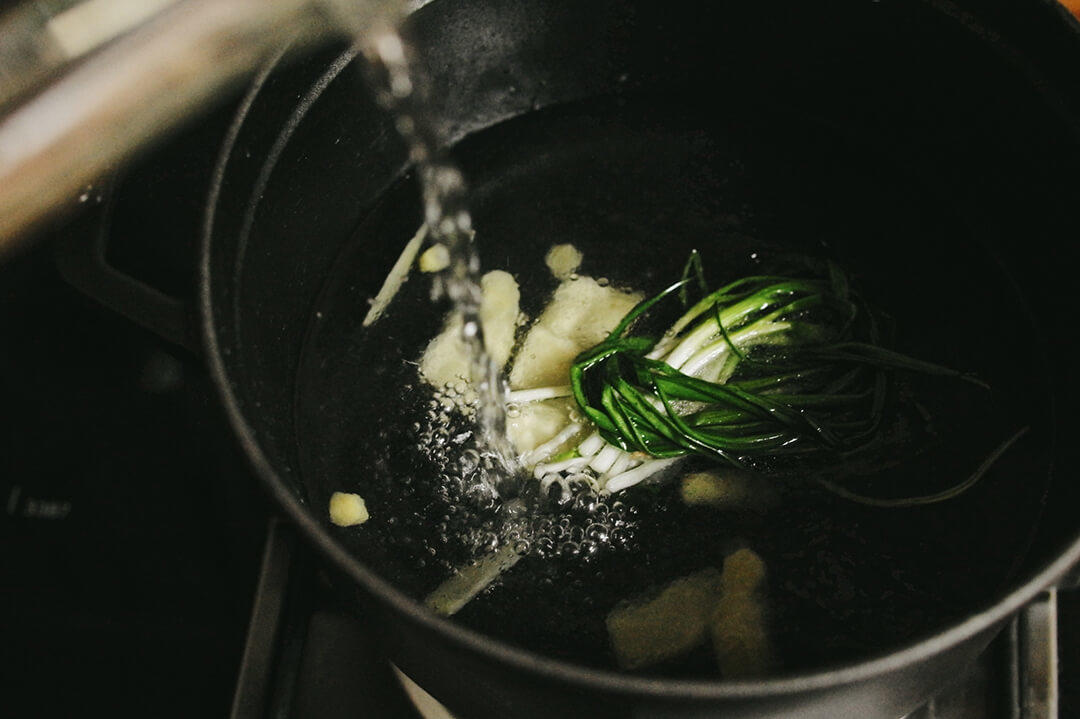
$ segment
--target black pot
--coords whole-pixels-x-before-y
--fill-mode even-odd
[[[950,565],[963,611],[929,620],[921,632],[857,660],[759,681],[674,680],[622,675],[543,657],[434,616],[385,580],[328,526],[324,499],[349,467],[347,453],[335,452],[379,410],[328,395],[312,397],[307,388],[345,382],[358,365],[345,363],[367,304],[399,249],[383,239],[409,237],[421,218],[402,144],[363,86],[359,64],[345,47],[270,64],[255,81],[227,138],[209,199],[198,298],[205,353],[239,440],[274,496],[325,556],[357,585],[357,605],[396,664],[463,716],[715,716],[896,717],[915,708],[976,657],[1009,617],[1068,570],[1080,556],[1075,482],[1055,418],[1075,397],[1059,335],[1071,325],[1068,269],[1056,256],[1080,230],[1080,103],[1080,26],[1053,2],[648,3],[607,0],[435,0],[413,13],[408,31],[430,67],[436,116],[447,144],[460,143],[460,159],[473,185],[479,232],[546,247],[552,237],[578,229],[585,243],[631,252],[626,233],[649,237],[673,217],[693,228],[746,237],[794,235],[841,245],[856,265],[892,269],[893,290],[923,297],[952,277],[959,284],[915,303],[926,313],[957,313],[954,331],[937,322],[927,341],[956,364],[999,352],[1015,361],[988,361],[989,371],[1032,428],[1025,445],[978,497],[903,519],[926,535],[906,551],[905,562],[934,561],[935,547],[963,547],[967,559]],[[659,177],[670,179],[645,202],[627,200],[619,188]],[[595,232],[596,202],[618,205]],[[560,197],[556,220],[538,199]],[[1002,327],[1032,327],[1011,335]]]

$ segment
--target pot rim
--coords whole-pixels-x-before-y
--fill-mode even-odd
[[[1005,621],[1080,562],[1080,531],[1052,561],[993,605],[931,635],[863,660],[845,662],[834,667],[782,677],[750,680],[728,680],[678,679],[629,675],[555,659],[511,645],[438,616],[376,574],[333,538],[325,525],[292,492],[264,454],[232,388],[217,337],[211,279],[211,254],[217,205],[232,150],[256,96],[284,54],[284,50],[265,65],[248,90],[228,131],[213,171],[199,247],[197,303],[202,344],[212,381],[224,406],[229,422],[252,467],[308,541],[364,590],[407,621],[447,638],[457,647],[526,672],[581,689],[634,695],[697,700],[737,699],[794,694],[868,681],[930,658],[971,639]],[[1064,14],[1080,37],[1080,23],[1054,0],[1038,0],[1043,7]],[[413,11],[433,0],[412,3]],[[936,6],[941,0],[928,0]],[[1051,474],[1061,469],[1052,466]]]

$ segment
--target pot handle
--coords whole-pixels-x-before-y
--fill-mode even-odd
[[[109,237],[109,218],[112,201],[111,187],[101,211],[93,213],[90,238],[78,231],[63,234],[53,245],[53,257],[61,276],[74,288],[173,344],[199,355],[200,347],[189,304],[186,300],[172,296],[118,269],[109,263],[107,256]]]

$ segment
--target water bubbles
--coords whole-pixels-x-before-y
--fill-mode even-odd
[[[515,499],[508,502],[504,503],[502,510],[505,517],[512,519],[524,516],[528,513],[528,508],[522,499]],[[511,538],[515,538],[519,533],[516,529],[511,532]]]
[[[613,501],[598,493],[596,477],[589,469],[568,476],[552,473],[538,480],[506,473],[495,453],[481,445],[468,417],[462,411],[467,393],[469,405],[476,406],[476,394],[462,382],[444,387],[432,396],[421,399],[420,411],[426,418],[417,425],[417,455],[436,469],[434,473],[419,472],[412,482],[428,506],[414,519],[407,520],[406,524],[426,527],[423,541],[432,564],[449,570],[507,546],[525,556],[550,560],[589,561],[610,551],[624,551],[632,545],[636,525],[623,502]],[[407,491],[408,483],[402,481],[396,490]],[[510,406],[511,416],[521,408]],[[397,532],[406,534],[405,524]]]
[[[469,487],[465,494],[465,498],[471,505],[480,510],[485,510],[493,508],[497,499],[490,487],[483,483],[476,483]]]
[[[575,512],[580,512],[585,513],[593,511],[596,505],[595,496],[590,493],[582,492],[575,497],[573,501],[573,508]]]
[[[489,532],[485,534],[481,543],[481,550],[486,553],[496,551],[500,545],[499,536],[493,532]]]
[[[480,455],[478,451],[470,448],[464,451],[459,458],[458,463],[460,470],[463,475],[468,475],[474,472],[480,466]]]

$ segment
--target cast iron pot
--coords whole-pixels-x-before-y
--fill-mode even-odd
[[[966,612],[928,620],[923,631],[865,657],[770,679],[739,681],[676,680],[623,675],[544,657],[434,616],[384,578],[326,519],[326,496],[351,481],[347,445],[385,409],[362,404],[348,389],[364,364],[353,360],[360,320],[401,244],[419,224],[420,212],[402,143],[363,85],[360,63],[346,47],[270,63],[255,80],[226,139],[208,202],[197,299],[202,347],[240,443],[279,504],[332,564],[355,583],[356,606],[395,663],[462,716],[706,716],[897,717],[913,709],[964,668],[1018,609],[1065,574],[1080,556],[1073,468],[1054,418],[1076,398],[1059,334],[1071,325],[1070,281],[1057,256],[1080,232],[1080,27],[1054,2],[617,2],[613,0],[435,0],[412,13],[408,31],[431,71],[433,109],[447,145],[454,145],[473,188],[478,236],[509,237],[539,249],[566,237],[600,252],[616,248],[645,272],[652,259],[632,248],[663,242],[668,255],[685,257],[686,246],[663,230],[673,222],[688,235],[735,238],[804,237],[815,246],[840,246],[856,265],[892,269],[883,282],[915,296],[960,276],[956,291],[916,303],[923,313],[957,315],[952,335],[938,323],[927,339],[942,360],[985,368],[1031,425],[1029,436],[986,491],[934,512],[881,521],[914,524],[923,537],[903,561],[933,561],[928,547],[960,547],[950,566]],[[148,298],[140,317],[182,343],[190,339],[175,309]],[[499,263],[498,246],[479,242],[481,255]],[[980,360],[1005,348],[1015,363]]]

